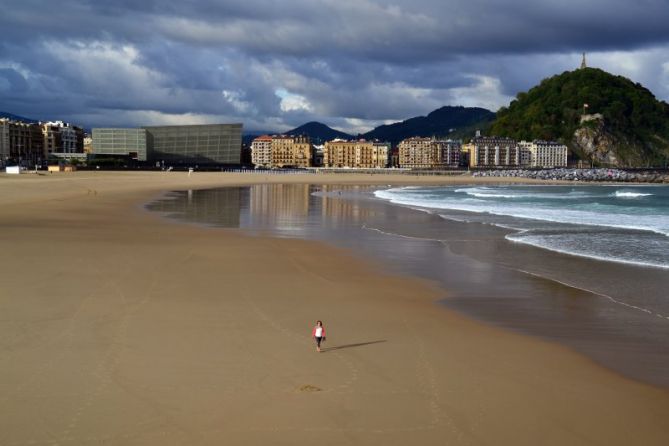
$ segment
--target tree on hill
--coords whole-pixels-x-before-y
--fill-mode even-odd
[[[662,101],[658,101],[648,89],[621,76],[616,76],[596,68],[583,68],[560,74],[544,80],[537,86],[527,92],[519,93],[509,106],[499,110],[490,132],[499,135],[509,136],[519,140],[545,139],[562,141],[578,153],[579,149],[574,144],[574,132],[583,126],[593,126],[593,122],[580,123],[583,113],[598,113],[602,115],[606,130],[613,137],[618,157],[627,165],[660,163],[667,155],[669,148],[669,105]]]

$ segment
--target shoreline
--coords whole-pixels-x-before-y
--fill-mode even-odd
[[[632,285],[642,280],[663,281],[661,272],[644,268],[629,270],[628,266],[609,262],[601,263],[523,245],[510,245],[505,241],[510,229],[443,218],[437,213],[376,199],[371,193],[377,186],[356,186],[257,185],[188,192],[173,192],[167,199],[154,201],[146,208],[166,215],[169,219],[206,227],[238,228],[253,235],[321,241],[350,251],[354,255],[382,265],[388,274],[424,279],[437,283],[448,291],[450,297],[440,302],[462,314],[487,324],[560,344],[615,372],[635,380],[664,388],[669,387],[665,370],[669,362],[666,352],[667,327],[645,308],[636,305],[616,282],[622,280]],[[614,284],[612,289],[603,288],[600,279],[593,283],[587,279],[591,273]],[[466,278],[483,268],[488,272],[475,281]]]
[[[664,420],[669,412],[669,393],[621,377],[560,346],[487,326],[447,310],[433,311],[442,291],[426,280],[394,277],[344,250],[313,241],[247,236],[235,231],[172,224],[140,207],[161,191],[249,184],[258,180],[218,174],[156,180],[156,176],[105,174],[91,177],[80,175],[60,179],[0,182],[4,250],[0,263],[7,275],[0,305],[4,313],[0,410],[9,415],[0,424],[0,439],[4,444],[93,442],[163,444],[166,438],[182,444],[253,444],[280,439],[291,444],[317,440],[327,433],[326,443],[399,444],[418,443],[573,444],[665,444],[669,436]],[[319,316],[327,321],[329,352],[316,356],[308,338],[309,325]],[[339,178],[331,184],[360,184],[360,178]],[[320,175],[311,182],[324,183]]]

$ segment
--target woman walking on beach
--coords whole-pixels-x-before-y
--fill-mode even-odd
[[[321,342],[326,340],[326,336],[325,329],[322,323],[322,321],[318,320],[312,331],[312,336],[316,342],[316,348],[317,352],[321,352]]]

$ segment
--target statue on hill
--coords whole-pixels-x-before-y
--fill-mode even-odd
[[[581,64],[580,69],[584,69],[587,68],[586,59],[586,54],[584,51],[582,54],[582,60]]]

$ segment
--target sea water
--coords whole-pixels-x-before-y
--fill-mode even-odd
[[[446,219],[495,225],[512,230],[505,238],[510,241],[571,255],[606,261],[669,269],[669,186],[624,185],[546,186],[524,185],[520,186],[452,187],[413,187],[393,188],[375,191],[376,197],[392,202],[435,213]]]

